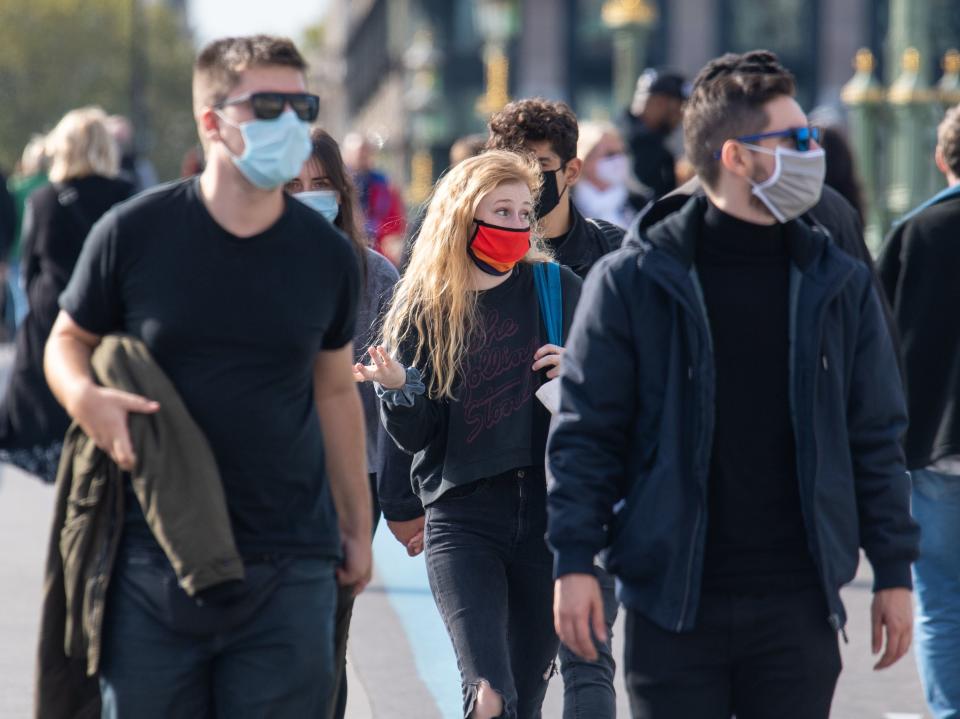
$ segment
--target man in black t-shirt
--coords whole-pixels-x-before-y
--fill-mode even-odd
[[[46,348],[46,373],[52,390],[76,422],[125,471],[140,467],[127,430],[127,413],[163,411],[150,399],[98,387],[91,378],[90,356],[104,334],[122,332],[143,340],[209,441],[219,468],[236,543],[245,561],[246,579],[241,586],[218,586],[198,601],[181,590],[127,482],[127,510],[103,622],[100,680],[104,717],[159,717],[235,716],[264,713],[282,717],[316,716],[327,705],[333,671],[332,639],[337,580],[360,591],[370,576],[371,508],[366,474],[362,409],[350,366],[360,272],[351,246],[317,212],[283,194],[282,184],[297,174],[310,151],[308,125],[317,117],[317,97],[305,93],[304,60],[289,40],[259,36],[215,41],[201,52],[194,70],[194,111],[208,163],[202,175],[147,192],[111,211],[92,229],[70,283],[61,297],[61,311]]]

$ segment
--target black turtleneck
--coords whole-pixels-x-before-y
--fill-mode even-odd
[[[779,224],[764,226],[741,221],[708,204],[696,250],[696,267],[702,287],[713,340],[716,373],[715,426],[708,485],[708,522],[703,584],[705,592],[767,593],[817,585],[816,573],[807,545],[801,510],[794,439],[789,402],[789,282],[790,260],[785,233]]]

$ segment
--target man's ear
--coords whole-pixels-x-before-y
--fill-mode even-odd
[[[730,172],[740,177],[751,177],[753,172],[753,160],[750,152],[739,143],[731,140],[726,140],[722,146],[720,160],[721,166]]]
[[[568,161],[564,169],[564,176],[566,185],[571,187],[577,183],[581,175],[583,166],[583,161],[578,158],[573,158]]]
[[[218,118],[212,107],[207,107],[200,110],[198,117],[198,129],[208,145],[212,140],[221,140]]]

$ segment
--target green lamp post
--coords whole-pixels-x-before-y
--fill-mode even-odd
[[[938,84],[939,99],[944,110],[954,106],[960,103],[960,51],[952,49],[946,52],[942,65],[944,74]]]
[[[940,107],[938,94],[926,84],[919,51],[910,46],[903,54],[900,74],[890,87],[887,97],[891,112],[891,139],[889,145],[889,182],[887,186],[886,200],[891,219],[901,215],[926,200],[942,186],[942,181],[937,177],[933,156],[936,141],[935,136],[936,117]]]
[[[608,0],[602,7],[602,21],[613,30],[613,98],[615,107],[622,108],[629,106],[633,95],[636,81],[645,64],[647,38],[650,30],[657,21],[657,10],[646,0]]]
[[[857,53],[854,61],[855,75],[841,90],[841,99],[847,108],[851,143],[857,160],[866,200],[865,238],[869,248],[875,252],[879,247],[886,222],[883,199],[881,191],[879,152],[879,135],[883,112],[884,90],[874,74],[876,60],[870,50],[862,47]]]

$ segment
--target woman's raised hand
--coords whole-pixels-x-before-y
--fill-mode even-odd
[[[368,381],[376,382],[386,389],[400,389],[406,384],[406,368],[391,357],[384,345],[368,347],[368,352],[373,364],[366,365],[359,363],[354,365],[354,377],[357,382]]]

